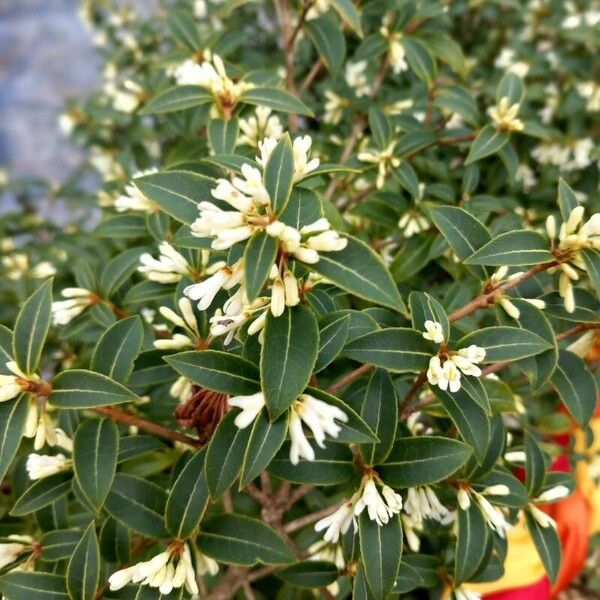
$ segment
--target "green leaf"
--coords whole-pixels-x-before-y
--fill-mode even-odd
[[[432,344],[422,337],[422,334],[412,329],[404,328],[388,328],[371,332],[357,338],[348,343],[343,351],[343,355],[363,363],[367,363],[396,372],[417,372],[427,368],[430,359],[432,355]]]
[[[185,539],[190,537],[198,526],[208,504],[209,494],[204,470],[205,460],[205,450],[200,450],[185,464],[170,491],[165,510],[165,519],[168,530],[178,539]]]
[[[490,432],[489,420],[484,409],[462,388],[453,393],[445,392],[438,387],[431,385],[431,390],[440,401],[457,428],[461,436],[474,450],[475,455],[481,462],[485,454],[489,442]]]
[[[285,134],[279,141],[273,150],[264,169],[264,184],[271,200],[271,207],[276,214],[283,211],[289,200],[292,188],[294,175],[294,158],[291,140],[289,134]]]
[[[306,560],[298,562],[291,566],[281,570],[277,571],[276,575],[285,582],[295,587],[310,589],[322,588],[331,584],[337,579],[339,574],[337,566],[333,563],[321,560]]]
[[[456,440],[434,436],[401,438],[396,441],[389,456],[384,464],[379,466],[377,470],[382,479],[389,485],[393,487],[410,487],[435,483],[448,477],[457,471],[467,460],[473,452],[469,446]]]
[[[249,394],[256,392],[260,386],[259,371],[255,365],[243,358],[228,352],[213,350],[206,350],[202,351],[188,351],[164,357],[165,361],[177,372],[202,387],[215,391],[232,395]]]
[[[502,327],[491,327],[477,330],[464,337],[456,345],[461,348],[474,344],[486,350],[485,362],[492,363],[492,362],[511,361],[538,354],[552,348],[551,344],[533,332],[515,327],[500,326]]]
[[[304,29],[312,42],[328,70],[335,76],[340,70],[344,62],[346,53],[346,45],[345,38],[339,24],[331,14],[326,14],[318,18],[305,21],[304,25]]]
[[[244,92],[239,100],[246,103],[259,106],[263,105],[271,108],[274,110],[286,113],[294,113],[311,117],[314,115],[311,109],[298,99],[287,92],[277,88],[265,87],[255,87]]]
[[[100,275],[98,288],[101,293],[108,297],[114,294],[130,277],[138,268],[140,255],[144,252],[144,248],[131,248],[120,253],[110,260],[102,270]],[[102,308],[109,313],[110,323],[115,318],[112,312],[106,304],[96,304],[91,310]]]
[[[56,530],[45,533],[40,539],[41,549],[41,559],[46,562],[53,562],[70,557],[81,538],[81,531],[74,529],[67,529],[63,530]]]
[[[220,562],[246,566],[251,566],[258,563],[267,564],[281,564],[293,562],[294,558],[291,552],[282,539],[275,531],[260,521],[244,516],[236,514],[223,514],[208,520],[203,526],[197,540],[198,546],[202,552]]]
[[[562,401],[576,421],[584,428],[594,414],[597,396],[597,386],[594,378],[582,359],[574,353],[560,349],[558,364],[552,376],[551,381]]]
[[[562,554],[560,542],[556,529],[550,526],[544,528],[533,518],[529,512],[525,512],[527,526],[545,569],[552,582],[556,581],[560,569]]]
[[[375,597],[379,599],[386,598],[393,589],[398,575],[403,548],[403,536],[402,527],[399,515],[393,515],[387,524],[380,526],[374,521],[372,521],[366,511],[363,511],[359,518],[360,547],[363,567],[368,584]]]
[[[580,205],[574,192],[570,186],[566,183],[564,179],[559,178],[558,189],[558,203],[562,218],[565,222],[567,220],[572,210]]]
[[[208,90],[196,85],[183,85],[169,88],[152,98],[144,107],[141,112],[143,114],[160,114],[178,111],[196,107],[213,102],[213,96]]]
[[[94,600],[99,581],[100,571],[100,556],[94,521],[92,521],[85,531],[80,541],[76,547],[68,564],[67,573],[67,588],[71,600]]]
[[[169,10],[167,21],[169,29],[175,40],[185,48],[193,53],[195,53],[202,49],[202,39],[197,28],[196,24],[189,13],[183,10]]]
[[[269,464],[286,439],[288,429],[289,413],[285,413],[273,422],[269,421],[267,411],[262,410],[254,421],[244,456],[240,481],[240,489],[245,487],[261,473]]]
[[[6,475],[19,448],[27,420],[29,409],[29,398],[23,395],[13,400],[1,402],[0,405],[0,481],[2,481]]]
[[[164,515],[167,498],[166,494],[162,488],[155,484],[135,476],[118,472],[105,503],[105,510],[115,519],[130,529],[142,535],[153,538],[167,538],[169,534],[165,526]]]
[[[525,434],[525,443],[526,463],[525,467],[526,475],[526,487],[530,497],[536,497],[540,492],[543,486],[546,473],[546,463],[544,455],[539,445],[535,439],[531,434]]]
[[[492,125],[486,125],[480,130],[472,144],[465,163],[467,165],[498,152],[502,147],[508,143],[509,139],[509,135],[505,132],[499,131]]]
[[[460,260],[464,261],[480,248],[492,240],[491,235],[485,226],[477,219],[462,208],[447,206],[438,206],[430,209],[430,213],[435,225],[439,229],[453,251]],[[468,265],[469,269],[473,271],[479,278],[487,278],[490,272],[482,266]]]
[[[211,198],[211,191],[214,186],[213,180],[200,174],[187,171],[166,171],[147,175],[134,179],[135,183],[142,193],[158,204],[160,208],[177,220],[190,226],[199,215],[198,202]]]
[[[56,500],[66,495],[71,489],[72,472],[62,471],[36,481],[18,498],[10,512],[11,516],[22,516],[36,511],[50,504]]]
[[[212,437],[207,450],[205,465],[205,474],[210,494],[213,499],[219,498],[225,491],[229,489],[238,476],[242,467],[243,458],[250,434],[250,428],[239,429],[234,423],[236,412],[231,411],[222,419]]]
[[[380,441],[374,444],[363,444],[360,449],[361,456],[367,466],[378,464],[384,461],[391,449],[395,438],[398,415],[397,397],[391,377],[386,371],[377,368],[373,373],[369,381],[362,404],[361,416],[377,436]]]
[[[131,542],[129,529],[121,523],[109,516],[105,520],[100,533],[100,548],[102,556],[108,561],[113,563],[126,564],[131,561],[130,542]]]
[[[278,216],[278,220],[299,230],[304,226],[313,223],[323,216],[322,206],[319,197],[314,191],[300,187],[295,187],[292,191],[290,199],[285,208]]]
[[[134,362],[141,349],[144,333],[142,322],[139,316],[135,315],[119,321],[106,330],[96,345],[91,363],[91,370],[103,374],[120,383],[125,383],[133,369]]]
[[[319,261],[310,267],[311,269],[326,277],[330,282],[354,295],[369,301],[401,311],[405,310],[404,304],[388,270],[375,252],[363,242],[350,236],[344,235],[349,242],[343,250],[335,252],[321,253]]]
[[[475,102],[470,92],[463,87],[455,85],[447,85],[436,90],[434,105],[439,108],[445,109],[448,111],[455,112],[462,116],[470,125],[476,127],[479,120],[479,112]]]
[[[496,102],[500,102],[502,98],[506,97],[509,101],[509,105],[520,104],[525,92],[523,80],[517,75],[511,72],[506,72],[500,82],[496,91]]]
[[[496,237],[481,247],[464,261],[468,264],[474,264],[496,266],[510,266],[533,265],[551,261],[555,259],[548,248],[548,240],[538,232],[532,230],[509,231]]]
[[[147,232],[146,222],[145,218],[139,215],[131,214],[124,214],[109,218],[103,221],[93,232],[96,237],[105,238],[119,238],[128,239],[145,236]]]
[[[325,325],[319,332],[319,345],[314,372],[318,372],[330,364],[341,352],[346,342],[348,334],[350,319],[350,315],[344,315],[339,318],[332,321]]]
[[[49,573],[18,571],[13,571],[8,573],[0,578],[0,589],[4,597],[8,600],[69,600],[66,590],[65,577]]]
[[[425,321],[431,321],[441,323],[445,341],[449,341],[450,331],[450,326],[446,312],[440,303],[434,298],[425,292],[413,291],[409,297],[409,302],[412,324],[414,329],[418,331],[425,332]]]
[[[585,265],[590,281],[594,287],[597,296],[600,296],[600,252],[594,249],[583,249],[580,253]]]
[[[454,582],[456,586],[471,579],[478,571],[487,557],[483,550],[490,540],[490,531],[485,518],[477,503],[472,500],[469,507],[465,510],[458,508],[457,513],[457,534],[454,570]]]
[[[357,471],[353,461],[353,456],[348,446],[336,443],[328,444],[326,448],[315,447],[315,461],[301,460],[297,465],[293,465],[289,459],[290,449],[290,443],[286,442],[269,464],[268,471],[278,477],[294,483],[328,486],[346,482],[356,475]]]
[[[212,150],[215,155],[224,154],[233,154],[237,142],[239,130],[239,120],[234,117],[228,120],[218,119],[211,119],[208,124],[207,129],[207,134],[209,143]]]
[[[373,138],[377,147],[383,150],[389,146],[393,132],[392,125],[389,119],[378,106],[373,105],[369,108],[368,117],[369,125]]]
[[[351,0],[330,0],[330,4],[337,12],[343,21],[360,37],[363,35],[360,20],[360,15],[356,7]]]
[[[250,239],[245,247],[244,256],[244,273],[247,297],[249,302],[253,302],[262,290],[277,256],[278,243],[277,239],[269,235],[264,231],[257,231]]]
[[[461,46],[448,35],[438,31],[419,31],[419,37],[436,57],[450,66],[453,70],[459,74],[463,74],[465,69],[465,57],[462,51]]]
[[[33,374],[38,367],[44,344],[49,328],[51,320],[52,290],[52,280],[50,279],[42,284],[25,302],[17,316],[12,339],[14,358],[22,371],[26,374]]]
[[[417,77],[426,83],[430,88],[437,75],[437,68],[435,59],[425,44],[414,38],[408,37],[404,37],[401,41],[406,53],[406,58],[410,69],[414,72]]]
[[[400,137],[394,149],[394,155],[407,158],[432,145],[436,140],[436,135],[430,131],[417,130],[415,131],[409,131]]]
[[[90,504],[98,513],[101,509],[108,494],[115,476],[119,443],[119,433],[116,424],[108,419],[95,420],[89,419],[82,422],[77,429],[74,439],[73,457],[75,474],[81,490]]]
[[[264,342],[262,346],[260,363],[261,387],[264,393],[269,414],[272,420],[280,416],[298,397],[305,389],[310,379],[316,360],[319,341],[318,325],[313,312],[302,304],[291,308],[286,308],[283,314],[278,317],[268,314],[264,330]]]
[[[419,182],[415,171],[409,162],[401,162],[400,166],[392,171],[394,177],[403,188],[409,192],[414,199],[419,198]]]
[[[57,408],[82,409],[105,406],[134,401],[138,400],[138,396],[119,383],[104,375],[81,369],[75,369],[62,372],[56,376],[52,382],[53,389],[50,398],[51,404]]]

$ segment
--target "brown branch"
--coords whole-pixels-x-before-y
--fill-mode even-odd
[[[363,375],[369,372],[374,366],[370,364],[364,364],[342,377],[328,387],[326,391],[331,394],[335,395],[343,389],[358,379]]]
[[[146,420],[138,416],[127,413],[120,409],[112,406],[106,406],[93,408],[92,410],[97,413],[112,419],[112,420],[134,426],[173,442],[179,442],[196,448],[202,445],[199,440],[163,426]]]
[[[528,279],[536,275],[560,264],[565,260],[566,256],[558,256],[555,260],[545,263],[539,264],[526,271],[519,276],[492,287],[488,290],[481,293],[474,299],[462,307],[452,312],[448,317],[450,322],[454,322],[463,318],[482,308],[485,308],[494,303],[495,297],[519,285]]]
[[[321,509],[318,511],[303,516],[284,524],[282,529],[286,533],[292,533],[331,514],[335,511],[347,501],[345,500],[334,505]]]
[[[325,65],[323,60],[319,56],[319,58],[313,65],[300,86],[300,90],[299,90],[301,94],[307,91],[311,87],[313,83],[322,71]]]

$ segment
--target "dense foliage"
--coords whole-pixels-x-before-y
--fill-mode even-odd
[[[539,507],[572,493],[573,475],[549,471],[559,434],[586,427],[596,408],[596,376],[582,358],[600,324],[600,214],[598,210],[598,36],[599,5],[597,1],[518,0],[226,0],[168,1],[152,16],[90,0],[81,9],[104,59],[103,89],[61,114],[60,127],[87,151],[87,162],[63,185],[8,180],[4,188],[24,210],[2,217],[0,304],[0,512],[0,589],[8,600],[143,598],[317,597],[338,598],[436,597],[450,589],[458,600],[477,598],[467,584],[501,577],[510,525],[524,519],[551,579],[561,564],[555,523]],[[68,228],[36,215],[37,199],[52,194],[73,208]],[[571,451],[571,468],[597,457]],[[89,191],[89,170],[101,174],[101,189]]]

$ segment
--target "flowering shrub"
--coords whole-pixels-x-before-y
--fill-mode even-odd
[[[568,450],[572,472],[550,472],[560,435],[587,426],[596,408],[596,378],[583,359],[599,327],[600,229],[597,133],[600,89],[593,76],[600,8],[597,1],[283,0],[264,1],[182,0],[169,2],[149,18],[89,0],[81,9],[105,58],[102,89],[60,116],[60,127],[87,150],[86,165],[65,185],[48,189],[40,182],[8,182],[5,189],[28,209],[3,218],[0,347],[0,474],[3,484],[0,554],[0,588],[7,599],[191,598],[290,597],[303,588],[325,598],[439,597],[444,590],[460,600],[480,597],[469,586],[501,577],[510,529],[525,522],[550,579],[556,579],[562,557],[554,521],[541,508],[572,493],[575,468],[598,459],[591,453]],[[35,215],[35,199],[46,192],[67,200],[73,208],[73,224],[64,229]],[[84,177],[91,167],[103,178],[98,193],[84,192]]]

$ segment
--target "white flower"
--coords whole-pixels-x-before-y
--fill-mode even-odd
[[[240,395],[228,398],[228,405],[242,409],[242,410],[236,417],[234,421],[235,424],[238,428],[243,429],[249,426],[255,419],[266,404],[265,398],[263,392],[259,392],[249,395]]]
[[[517,116],[521,105],[517,103],[510,105],[508,97],[502,97],[497,105],[488,109],[488,113],[499,130],[506,131],[521,132],[524,128],[524,124]]]
[[[352,524],[354,525],[354,531],[356,531],[356,521],[354,513],[355,508],[355,504],[358,498],[356,493],[350,500],[346,502],[332,514],[316,522],[314,528],[317,533],[325,530],[324,541],[334,544],[338,542],[340,535],[344,535],[349,529]]]
[[[586,106],[586,110],[590,112],[595,112],[600,110],[600,85],[599,85],[593,81],[578,83],[577,88],[578,93],[585,99],[587,100]]]
[[[158,206],[155,202],[146,197],[137,186],[134,180],[125,186],[125,193],[115,199],[114,206],[118,212],[124,212],[132,210],[144,212],[150,214],[158,211]],[[157,172],[157,168],[151,168],[144,171],[138,172],[133,175],[134,179],[139,177]]]
[[[396,143],[395,139],[383,150],[378,150],[372,149],[358,153],[357,157],[359,161],[377,165],[378,169],[378,175],[376,181],[376,185],[377,189],[381,189],[385,183],[387,173],[390,167],[395,168],[400,166],[400,159],[394,156],[394,150]]]
[[[294,176],[293,178],[295,182],[305,177],[319,166],[320,162],[319,158],[313,158],[309,160],[310,153],[311,151],[312,139],[309,135],[303,135],[295,138],[293,142],[294,170]]]
[[[0,569],[4,569],[8,565],[16,561],[23,553],[31,550],[34,540],[29,536],[21,536],[13,534],[8,536],[9,542],[0,543]]]
[[[501,538],[505,538],[507,532],[512,528],[511,524],[507,522],[505,517],[501,509],[495,507],[486,499],[482,493],[472,491],[473,496],[481,508],[488,526],[497,533]],[[489,495],[507,495],[509,492],[508,488],[497,491],[503,492]]]
[[[427,485],[422,487],[412,487],[408,489],[406,500],[404,503],[404,509],[415,524],[420,524],[426,519],[432,519],[440,522],[448,516],[449,512],[440,502],[432,488]]]
[[[136,83],[130,80],[126,80],[123,84],[123,89],[115,91],[112,103],[115,110],[129,114],[133,113],[138,107],[143,98],[143,89]]]
[[[370,89],[365,71],[367,66],[367,60],[363,60],[355,63],[350,62],[346,63],[345,78],[346,82],[355,92],[358,97],[364,96],[368,94]]]
[[[404,237],[409,238],[430,228],[430,221],[417,210],[409,210],[401,217],[398,223],[398,227],[403,230]]]
[[[193,390],[193,386],[192,382],[185,377],[180,375],[170,387],[169,394],[171,397],[179,399],[180,402],[185,402],[191,395]]]
[[[522,78],[526,76],[529,70],[529,66],[526,62],[514,60],[515,54],[514,50],[510,48],[503,48],[494,63],[495,67],[515,74]]]
[[[324,448],[326,435],[336,439],[342,429],[335,421],[347,422],[348,417],[342,410],[335,406],[330,405],[307,394],[302,394],[292,408],[290,418],[289,431],[291,440],[290,455],[290,462],[295,465],[299,462],[300,456],[309,460],[314,460],[315,456],[314,451],[304,433],[302,426],[303,421],[313,433],[315,441],[319,447]]]
[[[334,91],[327,89],[324,93],[326,99],[324,106],[325,111],[323,117],[323,122],[333,125],[339,124],[342,120],[344,109],[349,106],[349,101],[333,92]]]
[[[378,490],[374,478],[370,476],[364,476],[362,484],[362,494],[356,503],[354,511],[356,516],[360,515],[366,507],[369,518],[374,521],[380,526],[387,524],[391,516],[400,512],[402,508],[402,498],[387,486],[383,485],[381,495]]]
[[[424,323],[425,331],[422,335],[425,339],[433,341],[435,343],[440,344],[444,342],[444,334],[442,326],[439,322],[432,321],[427,319]]]
[[[461,586],[453,591],[454,596],[456,600],[482,600],[482,596],[475,592],[467,589]]]
[[[526,463],[526,454],[524,451],[512,450],[504,454],[504,459],[509,462],[514,463]]]
[[[430,358],[429,367],[427,373],[427,378],[430,384],[437,386],[444,391],[449,390],[454,393],[460,389],[460,382],[461,374],[453,359],[449,359],[442,363],[437,355]]]
[[[58,301],[54,301],[51,306],[53,324],[57,325],[66,325],[73,319],[79,315],[88,307],[96,301],[96,297],[94,293],[89,290],[82,288],[73,287],[71,288],[65,288],[61,291],[61,295],[68,300]]]
[[[159,245],[159,255],[158,259],[153,258],[151,254],[147,253],[142,254],[140,258],[141,265],[137,270],[144,274],[150,280],[165,284],[178,282],[183,276],[191,274],[193,270],[185,258],[172,245],[165,241]]]
[[[553,518],[530,503],[528,506],[528,509],[531,515],[540,526],[544,528],[551,527],[556,528],[556,523]]]
[[[390,66],[395,74],[397,74],[408,69],[408,65],[405,59],[405,51],[401,42],[402,34],[398,32],[390,32],[387,26],[382,26],[380,29],[380,33],[388,42],[388,58]]]
[[[109,576],[109,585],[111,591],[119,590],[131,582],[149,586],[157,589],[164,595],[170,594],[172,590],[185,586],[186,590],[191,594],[198,594],[199,590],[196,581],[196,576],[192,562],[191,555],[188,545],[180,542],[174,542],[168,549],[148,560],[118,571]],[[214,568],[208,557],[204,557],[203,566],[207,567],[207,571]]]
[[[420,550],[420,539],[416,532],[421,532],[423,529],[422,523],[417,523],[409,516],[405,514],[401,514],[401,519],[403,530],[408,546],[412,552],[418,553]]]
[[[198,301],[198,310],[205,310],[209,307],[217,294],[222,289],[230,289],[241,282],[243,277],[243,263],[240,259],[231,267],[225,266],[203,281],[187,286],[184,290],[184,294],[193,301]]]
[[[26,385],[28,377],[18,366],[16,362],[10,361],[5,364],[12,375],[0,375],[0,403],[14,398],[20,394]]]
[[[569,488],[563,485],[558,485],[553,487],[546,490],[535,499],[535,502],[540,503],[547,503],[556,501],[564,498],[570,494]]]
[[[58,454],[54,456],[44,455],[40,455],[33,453],[28,456],[26,464],[26,469],[31,480],[38,480],[68,469],[72,468],[72,460],[66,457],[62,454]]]
[[[246,144],[258,149],[259,142],[265,138],[272,138],[277,140],[283,136],[283,128],[280,120],[278,116],[272,114],[272,110],[268,107],[264,106],[258,106],[255,111],[255,114],[247,118],[243,118],[239,120],[239,126],[242,133],[238,140],[238,144]]]

